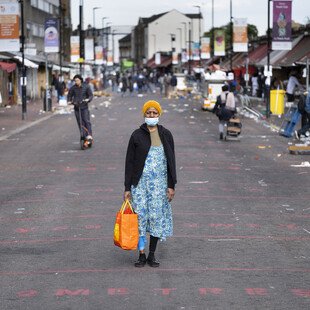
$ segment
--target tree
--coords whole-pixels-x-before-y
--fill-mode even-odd
[[[212,32],[216,30],[224,29],[225,33],[225,46],[229,48],[230,46],[231,40],[231,36],[230,23],[227,23],[226,25],[219,27],[215,27],[210,29],[210,31],[204,33],[204,37],[205,36],[212,38]],[[258,31],[256,26],[252,24],[248,24],[247,30],[248,38],[249,42],[254,40],[258,38]],[[211,48],[213,51],[213,44],[214,46],[213,40],[210,41]]]

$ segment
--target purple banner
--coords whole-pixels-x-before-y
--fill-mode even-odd
[[[292,11],[292,0],[273,0],[273,31],[272,50],[291,50],[291,27],[292,19],[291,21]]]
[[[59,36],[58,23],[58,19],[56,18],[50,18],[45,21],[45,25],[44,40],[45,52],[59,52]]]

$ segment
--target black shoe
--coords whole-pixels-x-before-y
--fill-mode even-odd
[[[223,140],[223,133],[220,133],[220,140]]]
[[[143,254],[140,254],[137,262],[135,262],[134,266],[140,268],[145,266],[147,259],[146,260],[146,256],[143,252]]]
[[[155,268],[155,267],[159,267],[160,263],[156,261],[155,257],[153,256],[150,257],[150,254],[146,261],[148,265]]]

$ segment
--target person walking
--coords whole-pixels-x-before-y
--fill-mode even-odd
[[[152,267],[159,267],[159,262],[154,258],[158,240],[164,240],[173,234],[173,226],[171,202],[175,194],[175,186],[177,182],[176,171],[176,166],[174,146],[174,140],[170,131],[163,126],[158,124],[162,111],[161,105],[157,101],[151,100],[144,104],[142,110],[145,122],[137,129],[132,134],[129,141],[127,150],[125,166],[125,184],[124,199],[131,200],[134,211],[138,214],[139,232],[139,241],[138,245],[139,253],[139,257],[137,262],[135,262],[135,267],[144,267],[146,263]],[[150,233],[149,253],[146,259],[145,249],[147,241],[146,237],[146,233]]]
[[[294,102],[295,98],[295,93],[294,95],[296,88],[297,88],[301,86],[296,76],[298,76],[297,75],[296,71],[292,71],[288,80],[288,82],[286,91],[287,101],[290,102]]]
[[[93,93],[89,85],[85,83],[83,83],[83,79],[81,75],[78,74],[73,77],[75,83],[70,89],[68,95],[68,103],[74,105],[74,109],[76,118],[78,125],[81,130],[81,140],[84,140],[84,147],[88,147],[88,145],[93,143],[92,130],[90,119],[90,115],[88,107],[88,103],[93,99]]]
[[[310,135],[310,89],[309,87],[306,98],[299,98],[303,100],[304,100],[304,106],[301,112],[303,120],[301,129],[295,131],[295,135],[296,139],[300,140],[302,138],[309,137]]]
[[[224,136],[224,129],[231,117],[235,114],[236,108],[234,95],[232,91],[229,91],[229,86],[226,84],[222,86],[222,90],[221,94],[217,97],[217,100],[212,112],[216,114],[218,116],[219,120],[219,126],[220,140],[223,140]]]

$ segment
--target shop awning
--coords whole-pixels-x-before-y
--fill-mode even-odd
[[[281,66],[292,66],[297,63],[298,63],[304,59],[309,55],[310,51],[310,35],[307,35],[302,38],[290,51],[286,53],[284,57],[283,57],[278,61],[277,61],[276,65]]]
[[[272,65],[274,67],[281,67],[278,65],[276,65],[278,61],[284,57],[289,51],[287,50],[272,50],[270,54],[270,65]],[[301,41],[303,36],[299,36],[292,41],[292,48],[293,48]],[[259,66],[263,66],[267,65],[267,54],[263,59],[262,58],[258,64]]]
[[[53,64],[52,69],[54,71],[60,71],[60,66],[58,65]],[[62,66],[61,69],[62,72],[70,72],[71,68]]]
[[[24,65],[27,67],[35,69],[38,69],[39,65],[31,61],[26,58],[24,58]],[[21,64],[22,62],[22,57],[20,56],[14,56],[14,58],[18,60]]]
[[[265,57],[266,57],[267,53],[267,43],[260,45],[252,50],[253,51],[249,52],[248,59],[249,57],[249,64],[256,65]]]
[[[154,56],[148,60],[146,64],[147,67],[153,69],[156,67],[155,61],[155,57]]]
[[[16,68],[16,63],[12,63],[0,62],[0,69],[1,69],[8,72],[8,73],[13,72]]]
[[[170,56],[162,56],[161,61],[161,63],[156,66],[158,67],[166,67],[172,64],[172,57]]]

